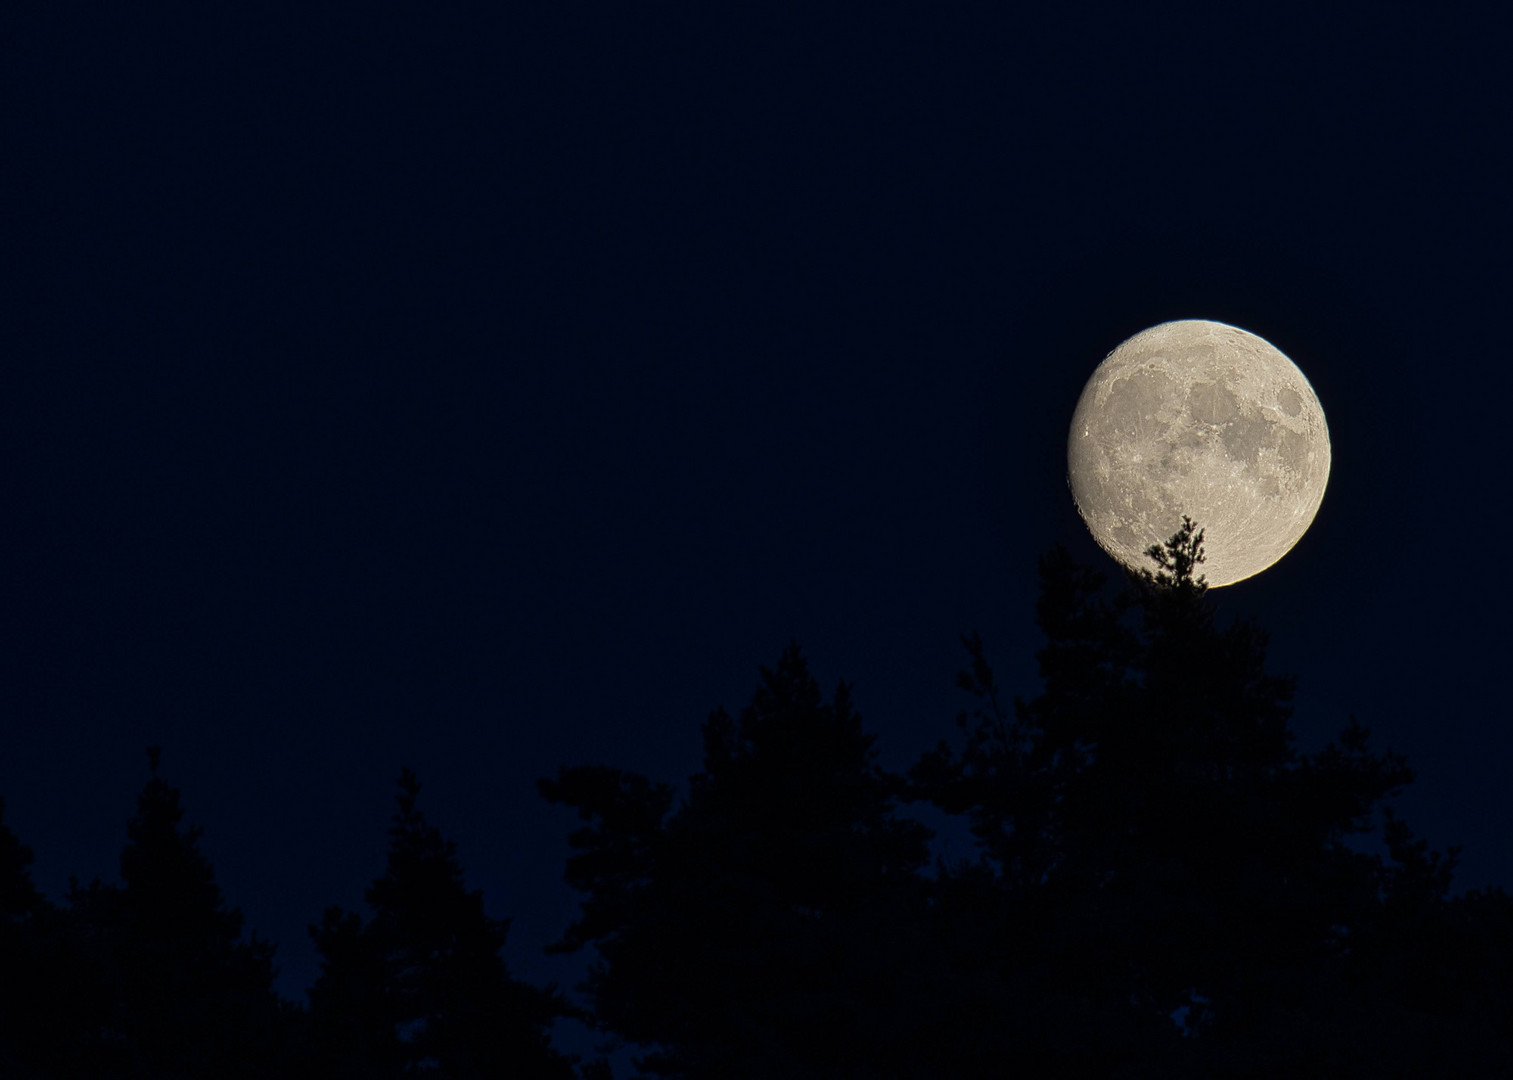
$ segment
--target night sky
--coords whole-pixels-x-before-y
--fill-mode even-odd
[[[1125,337],[1168,318],[1216,318],[1263,336],[1297,362],[1322,400],[1334,448],[1330,484],[1312,529],[1267,573],[1213,594],[1223,618],[1253,616],[1272,633],[1271,669],[1297,676],[1297,747],[1317,751],[1355,715],[1419,773],[1396,807],[1434,848],[1465,845],[1452,891],[1513,883],[1507,659],[1510,589],[1499,559],[1508,528],[1511,69],[1494,27],[1405,8],[1155,17],[1135,9],[1048,13],[1003,3],[976,11],[640,5],[503,4],[153,13],[119,6],[0,27],[0,191],[4,204],[0,458],[0,790],[7,824],[36,851],[35,882],[60,901],[70,875],[111,881],[154,743],[230,903],[278,947],[279,991],[299,999],[318,971],[306,930],[330,903],[357,909],[383,858],[400,766],[419,772],[421,810],[450,837],[491,915],[514,918],[506,960],[520,978],[571,986],[589,958],[543,956],[577,911],[562,874],[575,812],[540,800],[534,782],[567,764],[611,764],[682,785],[701,766],[700,724],[716,705],[738,710],[792,637],[827,693],[845,678],[885,766],[900,771],[956,729],[963,634],[978,629],[1005,685],[1034,696],[1036,557],[1056,542],[1116,575],[1077,516],[1065,483],[1066,426],[1087,375]],[[944,850],[972,855],[959,829]]]

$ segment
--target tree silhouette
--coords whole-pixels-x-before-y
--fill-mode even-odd
[[[1042,560],[1038,621],[1047,641],[1039,656],[1044,692],[1006,713],[979,638],[965,639],[973,664],[959,682],[978,698],[978,708],[958,720],[967,738],[959,753],[942,742],[910,771],[915,796],[970,818],[981,860],[947,875],[938,888],[960,912],[977,913],[971,959],[989,984],[1034,986],[1039,1022],[1020,1049],[1041,1068],[1124,1076],[1381,1075],[1380,1063],[1474,1061],[1508,1059],[1492,1033],[1498,993],[1487,969],[1477,1017],[1450,1021],[1385,988],[1382,970],[1401,971],[1411,936],[1402,929],[1408,910],[1446,934],[1509,951],[1470,926],[1506,918],[1502,900],[1477,899],[1447,925],[1443,897],[1450,867],[1424,855],[1388,817],[1389,864],[1347,848],[1344,838],[1367,829],[1376,806],[1413,779],[1401,756],[1367,752],[1367,731],[1353,719],[1337,743],[1310,757],[1296,753],[1288,726],[1293,684],[1265,673],[1265,634],[1246,622],[1218,628],[1200,576],[1202,534],[1186,518],[1177,535],[1148,551],[1157,569],[1132,573],[1124,591],[1106,600],[1101,579],[1057,549]],[[1465,1038],[1459,1051],[1445,1050],[1451,1028]]]
[[[575,1059],[552,1050],[546,1031],[557,1017],[573,1017],[642,1049],[635,1066],[658,1077],[722,1078],[1255,1077],[1513,1076],[1513,899],[1500,889],[1449,895],[1459,849],[1434,852],[1384,802],[1414,778],[1401,756],[1369,750],[1369,732],[1355,718],[1319,753],[1299,754],[1289,727],[1294,684],[1266,672],[1266,636],[1250,622],[1220,626],[1200,570],[1203,534],[1187,519],[1116,592],[1057,547],[1040,560],[1041,693],[1006,703],[978,635],[964,637],[970,665],[957,679],[974,703],[958,717],[960,746],[941,741],[901,778],[883,771],[843,681],[828,703],[791,643],[735,719],[719,708],[703,723],[703,766],[676,807],[674,787],[605,765],[565,767],[538,792],[580,814],[565,872],[583,905],[552,953],[594,947],[598,957],[583,985],[593,1011],[512,978],[502,958],[509,922],[486,916],[480,891],[467,891],[455,847],[418,811],[416,774],[401,770],[384,872],[364,893],[371,918],[331,906],[311,932],[323,962],[307,1012],[272,992],[274,946],[242,932],[242,914],[226,904],[175,788],[158,777],[159,749],[128,825],[119,885],[70,881],[66,907],[50,903],[31,882],[32,851],[0,821],[0,1078],[118,1080],[573,1077]],[[970,822],[977,855],[927,872],[929,830],[897,813],[900,801],[925,800]],[[1386,855],[1365,855],[1346,842],[1379,822]],[[611,1080],[603,1057],[579,1068],[580,1080]]]
[[[421,784],[407,767],[399,778],[398,808],[390,825],[386,872],[364,894],[373,916],[365,925],[357,914],[329,907],[320,926],[309,928],[322,958],[322,972],[311,991],[312,1061],[318,1076],[380,1079],[389,1076],[421,1075],[470,1080],[499,1077],[572,1078],[572,1060],[552,1050],[545,1030],[556,1017],[578,1014],[551,986],[543,990],[511,978],[501,955],[509,923],[485,915],[481,890],[466,891],[455,843],[444,839],[415,806]]]
[[[667,1077],[880,1076],[915,1049],[904,1039],[912,976],[928,950],[920,925],[928,829],[893,815],[897,784],[879,769],[844,682],[826,704],[795,644],[790,644],[774,669],[762,669],[760,684],[738,721],[717,709],[703,726],[704,769],[691,779],[688,797],[669,818],[673,789],[619,769],[589,766],[565,769],[537,786],[548,801],[575,807],[589,825],[572,834],[566,880],[586,895],[581,914],[555,949],[568,952],[593,941],[600,957],[585,984],[602,1028],[653,1051],[637,1059],[637,1068]]]
[[[826,706],[794,646],[763,679],[738,724],[719,710],[704,724],[705,764],[675,812],[672,787],[608,766],[566,768],[537,786],[549,801],[575,807],[587,825],[571,835],[566,880],[586,895],[581,912],[555,950],[595,945],[599,958],[585,984],[602,1029],[652,1050],[636,1066],[659,1076],[1108,1076],[1113,1077],[1384,1076],[1406,1067],[1425,1075],[1506,1076],[1513,1025],[1513,909],[1501,892],[1445,900],[1454,860],[1430,853],[1381,803],[1413,779],[1401,756],[1368,750],[1369,733],[1355,719],[1320,753],[1300,755],[1288,726],[1294,684],[1265,671],[1266,635],[1248,621],[1219,627],[1201,575],[1203,534],[1189,520],[1110,598],[1100,577],[1056,548],[1040,561],[1041,694],[1006,708],[979,637],[964,638],[972,663],[958,681],[978,702],[958,719],[966,745],[923,754],[905,784],[876,770],[844,683]],[[899,794],[968,817],[980,855],[924,877],[924,829],[892,816]],[[1368,830],[1383,809],[1388,858],[1360,854],[1345,840]]]
[[[0,1076],[22,1079],[54,1075],[63,1071],[88,1030],[74,1006],[82,972],[78,957],[69,953],[61,935],[59,913],[34,886],[29,873],[34,854],[3,821],[4,803],[0,799],[0,973]]]
[[[289,1035],[294,1013],[272,992],[274,946],[257,938],[241,942],[241,911],[225,906],[210,864],[199,849],[200,828],[181,829],[180,791],[157,776],[159,750],[149,749],[152,776],[140,794],[120,861],[123,886],[108,885],[96,879],[83,888],[72,878],[63,932],[89,974],[77,986],[73,1010],[86,1019],[88,1034],[73,1055],[81,1075],[136,1078],[267,1077],[291,1065]]]
[[[45,902],[31,881],[30,868],[34,854],[4,822],[4,802],[0,799],[0,969],[7,974],[0,982],[0,1074],[17,1075],[32,1068],[37,1051],[31,1036],[32,1029],[26,1006],[31,997],[29,984],[40,972],[37,924]]]

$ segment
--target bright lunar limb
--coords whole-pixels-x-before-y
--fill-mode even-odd
[[[1112,351],[1090,376],[1074,412],[1068,444],[1068,482],[1079,512],[1102,549],[1126,567],[1152,569],[1144,550],[1173,536],[1185,514],[1204,530],[1205,561],[1199,568],[1211,587],[1229,585],[1267,570],[1295,545],[1312,522],[1322,500],[1330,468],[1330,445],[1323,411],[1309,381],[1288,357],[1258,336],[1224,323],[1196,319],[1166,322],[1136,334]]]

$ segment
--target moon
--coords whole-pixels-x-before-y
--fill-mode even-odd
[[[1226,586],[1261,573],[1282,558],[1309,528],[1323,499],[1332,457],[1324,413],[1312,386],[1291,359],[1262,338],[1223,322],[1189,319],[1162,323],[1138,333],[1115,348],[1092,373],[1075,408],[1068,439],[1068,483],[1079,512],[1098,544],[1115,560],[1132,569],[1152,568],[1144,550],[1173,536],[1185,514],[1204,530],[1205,561],[1200,568],[1210,587]]]

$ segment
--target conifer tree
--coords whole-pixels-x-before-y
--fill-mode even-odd
[[[209,861],[199,849],[200,828],[181,828],[180,792],[158,776],[159,749],[149,748],[152,776],[139,796],[120,861],[122,886],[71,879],[65,933],[91,975],[80,987],[74,1007],[92,1018],[89,1035],[81,1049],[84,1075],[138,1078],[260,1078],[274,1076],[289,1065],[292,1014],[272,991],[274,946],[256,937],[241,941],[243,915],[225,904]]]
[[[1201,575],[1202,533],[1187,519],[1177,534],[1148,552],[1157,569],[1131,574],[1126,589],[1109,600],[1098,577],[1057,549],[1041,561],[1042,694],[1005,710],[979,638],[966,638],[973,665],[960,682],[980,703],[959,721],[967,740],[959,752],[942,743],[910,771],[914,794],[970,819],[982,858],[944,876],[936,891],[980,946],[958,954],[960,965],[1003,992],[1004,1010],[1015,1010],[1013,986],[1029,986],[1038,1022],[1024,1033],[1018,1056],[1048,1071],[1174,1076],[1374,1075],[1373,1053],[1402,1064],[1429,1041],[1403,1032],[1445,1031],[1441,1021],[1385,992],[1370,972],[1400,965],[1408,938],[1391,932],[1405,906],[1441,928],[1449,866],[1424,855],[1388,825],[1391,864],[1348,848],[1346,837],[1369,829],[1377,806],[1413,779],[1401,756],[1368,752],[1368,732],[1353,719],[1337,741],[1311,757],[1296,752],[1288,726],[1293,685],[1265,672],[1265,634],[1246,622],[1219,628]],[[1499,990],[1487,989],[1472,1029],[1485,1035]],[[1503,910],[1495,899],[1467,909],[1496,922]],[[1480,1041],[1474,1054],[1496,1057],[1497,1043]]]
[[[928,948],[920,919],[924,897],[919,871],[927,858],[928,829],[893,815],[898,784],[879,768],[844,681],[826,704],[796,645],[789,645],[737,720],[717,709],[703,725],[704,769],[691,779],[688,796],[671,816],[672,788],[606,766],[567,768],[537,786],[548,801],[575,807],[589,825],[571,835],[567,882],[586,894],[581,914],[555,949],[566,952],[594,942],[600,958],[584,986],[606,1031],[653,1050],[637,1060],[637,1067],[663,1077],[890,1076],[921,1048],[907,1037],[916,1028],[915,997],[928,980]]]
[[[364,894],[373,917],[365,924],[358,915],[331,908],[311,932],[322,957],[322,971],[310,995],[314,1062],[321,1076],[381,1079],[387,1076],[425,1075],[458,1080],[572,1077],[572,1060],[551,1049],[546,1029],[556,1017],[575,1014],[553,987],[541,989],[511,978],[502,956],[509,923],[486,916],[481,890],[467,891],[454,844],[427,822],[415,804],[421,785],[408,767],[399,778],[398,809],[390,824],[386,872]]]
[[[46,1070],[62,1066],[70,1044],[76,1042],[83,1032],[70,1022],[69,981],[58,976],[71,974],[57,944],[57,912],[33,884],[30,873],[35,854],[4,822],[4,802],[0,799],[0,973],[0,1076],[22,1079],[43,1076]]]

